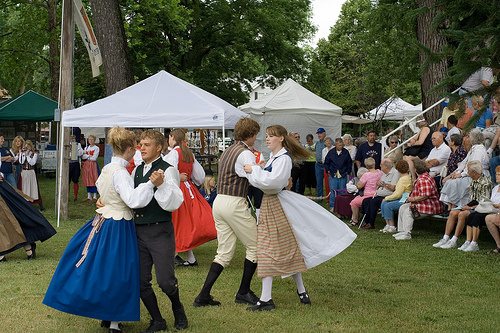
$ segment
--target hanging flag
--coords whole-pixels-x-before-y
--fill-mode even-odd
[[[100,73],[99,68],[102,64],[102,58],[100,50],[94,33],[88,17],[82,4],[81,0],[73,0],[74,16],[76,25],[78,26],[78,30],[83,41],[87,49],[89,56],[91,64],[93,77],[97,77]]]

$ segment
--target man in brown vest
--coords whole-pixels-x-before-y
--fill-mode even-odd
[[[194,306],[198,307],[205,306],[215,306],[220,305],[219,301],[214,300],[210,293],[212,287],[224,268],[229,264],[234,254],[237,238],[246,246],[246,255],[242,280],[235,298],[236,303],[255,305],[259,298],[250,289],[251,280],[257,267],[256,247],[257,243],[257,229],[255,220],[249,211],[246,199],[249,184],[243,166],[245,164],[255,164],[255,157],[249,147],[254,145],[260,127],[257,122],[249,118],[244,118],[239,120],[235,126],[234,135],[235,142],[222,154],[219,161],[218,176],[218,194],[213,204],[213,215],[217,232],[218,245],[217,254],[211,266],[202,289],[194,302]]]

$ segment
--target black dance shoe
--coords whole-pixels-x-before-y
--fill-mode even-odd
[[[311,302],[308,294],[307,291],[300,293],[297,290],[297,293],[300,299],[301,304],[310,305],[311,305]]]
[[[1,262],[7,262],[7,261],[6,257],[3,257],[0,261]]]
[[[32,252],[31,255],[27,255],[27,260],[32,260],[36,258],[36,243],[31,243],[31,252]],[[29,251],[30,251],[30,250],[26,250],[26,252]]]
[[[250,290],[248,293],[244,294],[237,293],[235,297],[235,303],[244,304],[255,305],[259,300],[259,299],[255,294],[254,292]]]
[[[249,311],[267,311],[275,309],[274,301],[271,299],[268,301],[264,302],[260,300],[253,306],[246,309]]]
[[[179,330],[183,330],[188,328],[188,321],[184,310],[183,306],[175,310],[173,310],[174,318],[175,318],[174,325],[175,329]]]
[[[167,327],[166,320],[164,319],[160,321],[151,320],[150,322],[150,326],[145,330],[140,333],[151,333],[163,331],[167,331]]]
[[[219,306],[221,303],[218,301],[214,300],[212,296],[211,295],[207,298],[202,298],[199,296],[196,297],[194,302],[193,305],[193,306],[197,307],[212,306]]]
[[[184,266],[184,262],[186,262],[178,255],[176,255],[174,259],[174,262],[176,266]]]

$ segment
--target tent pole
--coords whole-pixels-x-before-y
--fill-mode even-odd
[[[223,146],[223,153],[225,150],[225,121],[224,117],[225,113],[224,111],[222,114],[222,121],[223,119],[222,128]]]
[[[64,143],[64,127],[62,124],[62,115],[63,113],[61,111],[61,120],[59,125],[61,130],[61,135],[59,135],[59,139],[60,139],[58,143],[59,147],[59,164],[58,168],[59,170],[58,175],[57,188],[58,188],[57,192],[58,196],[57,201],[57,227],[59,227],[60,223],[60,213],[62,197],[61,188],[62,190],[62,171],[63,165]]]

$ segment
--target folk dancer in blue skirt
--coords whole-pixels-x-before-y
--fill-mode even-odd
[[[135,227],[131,208],[138,208],[146,206],[153,199],[154,189],[163,183],[163,175],[158,172],[151,174],[148,181],[135,188],[133,180],[125,168],[135,153],[135,139],[133,134],[120,127],[110,129],[108,136],[114,155],[110,164],[106,165],[96,183],[103,206],[96,210],[97,215],[83,226],[71,239],[58,265],[44,299],[43,303],[58,310],[68,313],[102,320],[102,325],[111,327],[109,332],[120,332],[119,321],[140,321],[139,258]]]

